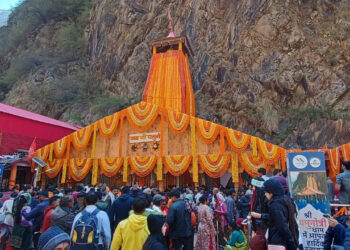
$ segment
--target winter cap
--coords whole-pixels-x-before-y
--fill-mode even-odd
[[[271,193],[275,195],[282,195],[284,194],[284,190],[280,182],[274,178],[267,179],[264,183],[263,191],[266,192]]]
[[[157,203],[163,201],[165,201],[164,197],[162,196],[163,195],[157,194],[153,197],[153,203]]]
[[[58,227],[56,226],[52,226],[40,236],[38,244],[38,250],[52,250],[56,248],[59,244],[66,242],[70,243],[70,236]]]
[[[143,193],[147,195],[151,195],[151,193],[152,193],[150,188],[147,188],[143,190]]]
[[[190,200],[188,201],[193,201],[193,196],[190,194],[186,194],[185,197],[185,199]]]
[[[245,193],[245,195],[250,195],[251,197],[252,193],[252,192],[249,188]]]
[[[125,186],[121,189],[123,195],[124,194],[128,194],[130,191],[130,187],[129,186]]]
[[[43,196],[48,198],[48,191],[46,190],[42,190],[44,191],[39,191],[38,194],[39,196]]]

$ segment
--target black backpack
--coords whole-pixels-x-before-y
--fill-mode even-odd
[[[81,216],[74,225],[72,238],[71,243],[71,248],[69,249],[76,250],[91,250],[102,249],[102,245],[99,245],[100,231],[98,227],[98,222],[97,215],[100,210],[96,208],[92,213],[89,213],[84,209]]]

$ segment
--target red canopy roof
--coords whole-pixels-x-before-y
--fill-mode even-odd
[[[12,107],[2,103],[0,103],[0,155],[16,152],[17,149],[29,149],[30,146],[35,137],[37,140],[37,149],[59,139],[77,130],[79,128],[70,124],[44,116],[18,108]]]

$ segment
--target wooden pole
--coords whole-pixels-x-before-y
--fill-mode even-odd
[[[17,170],[18,169],[17,165],[13,165],[11,168],[10,176],[9,181],[9,188],[10,190],[15,187],[16,182]]]

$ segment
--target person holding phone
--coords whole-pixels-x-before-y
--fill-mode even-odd
[[[347,229],[348,231],[350,224],[350,219],[349,214],[350,216],[349,210],[346,210],[346,214],[333,218],[328,215],[324,215],[324,217],[328,217],[329,227],[326,232],[324,240],[324,250],[330,250],[335,248],[333,247],[344,247],[345,233]]]

